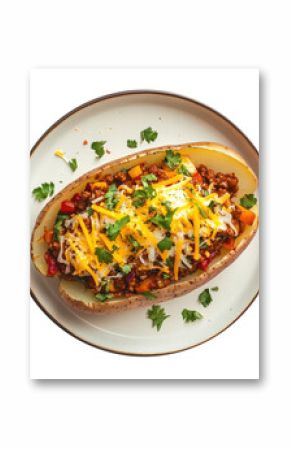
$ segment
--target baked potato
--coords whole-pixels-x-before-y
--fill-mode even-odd
[[[108,313],[161,302],[185,294],[207,282],[223,270],[237,258],[250,242],[258,228],[257,185],[257,178],[252,170],[237,152],[220,144],[208,142],[199,142],[155,148],[143,151],[112,161],[85,174],[67,186],[48,202],[37,218],[31,237],[31,258],[37,270],[44,276],[59,276],[59,295],[72,306],[93,313]]]

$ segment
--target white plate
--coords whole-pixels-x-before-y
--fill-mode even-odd
[[[108,161],[132,152],[126,145],[127,138],[138,140],[140,130],[151,126],[158,131],[158,139],[151,145],[144,143],[138,149],[169,144],[178,144],[193,141],[215,141],[233,147],[239,151],[257,174],[258,168],[258,154],[254,147],[244,134],[227,119],[211,109],[193,100],[164,92],[134,91],[115,94],[100,98],[81,106],[68,114],[51,127],[33,147],[31,158],[31,189],[46,181],[54,181],[56,193],[69,183],[91,169]],[[190,348],[209,340],[224,330],[236,320],[252,303],[258,292],[258,234],[250,245],[234,263],[206,285],[182,297],[166,302],[162,305],[170,316],[164,323],[159,333],[151,327],[151,321],[146,318],[146,309],[140,309],[107,316],[94,316],[72,310],[57,295],[57,280],[43,277],[31,267],[31,293],[35,301],[50,318],[67,332],[85,342],[97,347],[120,353],[143,355],[165,354]],[[98,161],[89,145],[82,145],[85,138],[90,142],[94,140],[106,140],[111,152]],[[197,301],[199,293],[205,288],[218,286],[220,291],[211,293],[214,299],[208,308],[203,308]],[[205,318],[197,322],[186,324],[182,321],[181,312],[184,307],[199,310]],[[74,174],[62,160],[52,155],[57,148],[63,150],[68,158],[76,157],[79,166]],[[31,214],[31,227],[33,227],[36,217],[45,204],[32,201]]]

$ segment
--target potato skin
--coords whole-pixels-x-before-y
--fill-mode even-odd
[[[37,219],[32,233],[31,244],[31,257],[36,269],[46,276],[47,272],[46,264],[43,257],[46,249],[45,243],[39,241],[43,233],[44,227],[51,227],[54,222],[56,215],[62,201],[71,198],[74,194],[83,189],[86,183],[96,179],[100,179],[108,173],[114,173],[120,170],[120,166],[127,169],[136,164],[137,160],[142,158],[149,162],[158,161],[168,148],[189,155],[191,151],[205,151],[213,163],[218,157],[223,162],[234,165],[231,171],[235,171],[235,164],[239,164],[242,169],[243,181],[250,186],[248,193],[254,192],[257,184],[256,176],[240,155],[235,150],[220,144],[212,142],[194,142],[180,145],[170,145],[142,151],[129,155],[107,163],[85,174],[70,184],[51,199],[40,213]],[[152,300],[146,298],[142,295],[133,295],[129,297],[100,302],[94,301],[89,290],[84,290],[77,281],[66,281],[61,279],[59,287],[60,296],[71,306],[81,311],[92,313],[101,314],[117,312],[135,308],[148,306],[181,296],[204,284],[217,275],[234,261],[248,245],[253,238],[258,228],[258,209],[254,208],[257,217],[253,225],[247,228],[242,235],[236,248],[223,254],[218,260],[214,260],[209,266],[206,272],[193,273],[161,289],[151,292],[157,297]]]

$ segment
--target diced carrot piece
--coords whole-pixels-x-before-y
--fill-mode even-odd
[[[240,214],[239,216],[239,220],[243,223],[248,225],[252,225],[256,217],[256,214],[253,212],[249,210],[243,209]]]
[[[228,249],[229,250],[233,250],[235,247],[235,239],[232,237],[231,237],[223,243],[224,248]]]
[[[136,166],[130,169],[129,172],[128,172],[131,178],[135,178],[141,175],[142,174],[142,170],[140,165],[136,165]]]

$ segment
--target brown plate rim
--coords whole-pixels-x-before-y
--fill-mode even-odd
[[[141,89],[139,90],[127,90],[115,92],[98,97],[81,104],[62,116],[47,129],[36,142],[30,150],[30,159],[41,143],[57,126],[76,113],[92,105],[109,99],[132,95],[144,95],[148,94],[165,96],[187,101],[205,109],[213,113],[228,123],[247,141],[254,153],[258,161],[260,154],[250,139],[228,118],[213,108],[203,103],[189,97],[167,91],[146,89]],[[73,337],[82,342],[92,347],[110,352],[116,354],[131,356],[139,356],[143,357],[152,356],[157,356],[173,354],[185,351],[196,347],[207,342],[221,334],[237,321],[248,309],[253,303],[259,293],[259,289],[247,305],[238,316],[225,327],[218,332],[206,339],[198,343],[181,349],[157,353],[142,353],[124,352],[119,350],[115,350],[94,344],[80,337],[62,324],[52,315],[44,307],[32,288],[30,288],[30,295],[39,308],[60,328]]]

